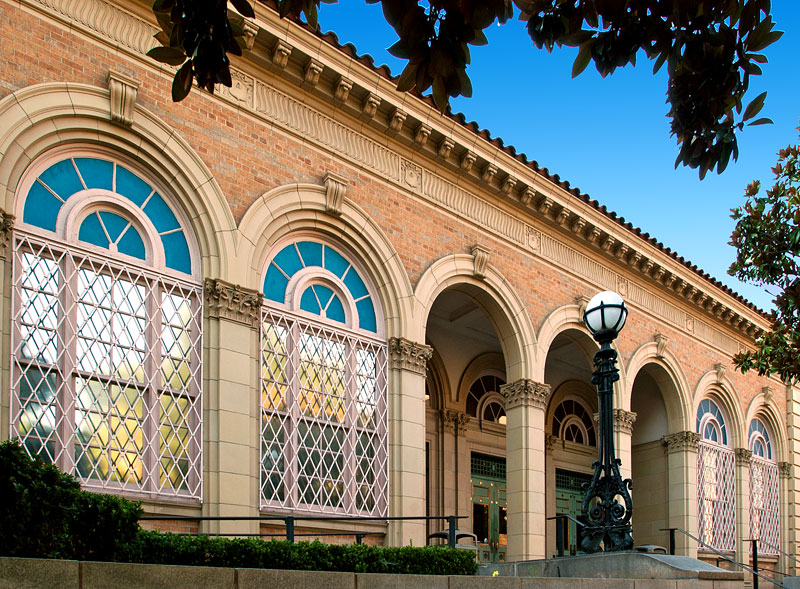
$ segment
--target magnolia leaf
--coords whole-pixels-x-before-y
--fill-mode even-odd
[[[174,66],[180,65],[186,61],[186,55],[182,50],[171,47],[154,47],[147,52],[146,55],[162,63]]]
[[[590,40],[582,45],[573,64],[572,73],[572,77],[575,78],[583,72],[591,61],[593,43]]]
[[[750,122],[747,126],[752,126],[768,124],[774,124],[772,120],[769,118],[764,117],[766,118],[760,118],[754,121]]]
[[[397,90],[404,93],[414,87],[419,65],[414,63],[408,63],[399,77],[397,84]]]
[[[230,0],[231,3],[236,10],[243,16],[247,18],[254,18],[255,14],[252,6],[248,0]]]
[[[763,107],[767,92],[763,92],[750,102],[744,111],[743,120],[746,121],[752,118],[758,114]]]
[[[192,84],[193,74],[192,60],[188,60],[176,73],[172,85],[172,98],[173,102],[180,102],[189,94]]]

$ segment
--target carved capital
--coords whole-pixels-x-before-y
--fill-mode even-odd
[[[500,392],[505,398],[505,408],[507,412],[517,407],[526,406],[544,410],[551,391],[550,384],[538,383],[530,379],[521,379],[515,382],[500,386]]]
[[[545,434],[545,448],[546,454],[552,454],[555,446],[559,442],[559,438],[557,436],[550,434]]]
[[[313,86],[317,85],[324,67],[322,63],[315,59],[309,59],[304,68],[304,83]]]
[[[108,74],[108,83],[110,95],[110,114],[111,120],[125,126],[132,126],[136,101],[138,93],[139,82],[133,78],[111,70]]]
[[[353,85],[353,81],[343,76],[340,76],[337,81],[334,88],[334,98],[341,102],[346,102]]]
[[[490,249],[480,244],[476,244],[471,247],[471,251],[473,256],[473,273],[475,277],[482,279],[485,277],[489,259],[491,253]]]
[[[451,409],[442,409],[440,414],[445,431],[462,436],[466,434],[466,427],[471,419],[469,415],[463,412]]]
[[[734,451],[735,457],[735,461],[737,465],[750,465],[752,460],[753,452],[746,448],[736,448]]]
[[[433,349],[429,346],[421,344],[402,338],[393,337],[389,339],[388,344],[391,368],[409,371],[422,375],[426,374],[427,361],[432,357]]]
[[[654,336],[654,340],[656,344],[656,356],[659,358],[664,358],[669,341],[668,337],[660,333],[656,333]]]
[[[7,248],[10,241],[15,219],[15,216],[7,213],[0,208],[0,250]]]
[[[778,465],[779,476],[782,478],[787,479],[791,477],[792,467],[791,463],[787,462],[779,462]]]
[[[214,279],[206,278],[204,284],[205,299],[208,316],[214,318],[223,318],[244,324],[254,328],[258,327],[260,322],[260,313],[263,296],[260,292],[229,283],[220,279]]]
[[[326,190],[326,211],[331,214],[337,216],[341,215],[343,202],[348,185],[347,180],[343,177],[327,171],[323,179]]]
[[[692,451],[696,452],[698,448],[698,444],[700,440],[700,434],[689,431],[682,431],[675,433],[666,435],[661,438],[662,444],[666,449],[668,453]]]
[[[292,52],[292,46],[285,41],[278,39],[275,44],[272,51],[272,62],[278,67],[282,69],[286,68],[290,56]]]
[[[613,410],[614,429],[618,431],[630,434],[633,430],[633,426],[636,420],[637,415],[635,412],[631,412],[618,408]]]
[[[377,110],[381,103],[381,98],[374,93],[370,92],[364,99],[362,103],[362,114],[367,117],[371,119],[377,114]]]

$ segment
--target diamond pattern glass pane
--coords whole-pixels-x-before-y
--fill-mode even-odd
[[[731,551],[735,549],[735,485],[734,452],[727,448],[701,441],[698,450],[698,525],[700,538],[706,544],[718,550]]]
[[[201,381],[202,309],[199,287],[172,281],[158,274],[123,265],[75,246],[65,248],[17,231],[14,243],[14,293],[12,311],[12,431],[31,455],[36,453],[65,471],[73,473],[89,487],[129,490],[150,495],[177,495],[201,498]]]
[[[763,554],[778,555],[779,543],[779,503],[778,466],[773,462],[753,457],[750,466],[750,538],[759,540],[758,551]]]
[[[281,507],[314,512],[385,515],[387,511],[387,420],[386,397],[387,350],[385,344],[348,331],[323,327],[313,322],[264,308],[261,335],[261,507]]]

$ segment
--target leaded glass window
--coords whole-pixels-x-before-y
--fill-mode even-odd
[[[698,447],[698,523],[700,539],[707,545],[718,550],[731,551],[735,549],[735,462],[733,450],[727,446],[728,442],[725,416],[717,404],[711,399],[706,398],[699,403],[696,418],[696,426],[701,438]]]
[[[494,422],[502,425],[506,425],[506,417],[502,395],[498,392],[505,383],[504,379],[494,375],[484,375],[475,380],[469,388],[466,401],[466,413],[482,422]]]
[[[86,487],[150,496],[201,497],[201,385],[202,301],[200,288],[191,275],[191,258],[183,228],[164,199],[140,177],[114,161],[91,157],[58,160],[35,177],[25,197],[21,224],[15,232],[13,244],[12,360],[12,434],[19,437],[24,448],[77,477]]]
[[[577,399],[567,398],[558,405],[553,414],[551,430],[553,434],[565,441],[591,446],[596,446],[596,436],[594,424],[591,414],[585,405]]]
[[[779,497],[778,468],[773,456],[771,438],[768,430],[763,421],[757,417],[750,421],[749,432],[749,448],[753,453],[750,466],[750,538],[759,540],[759,553],[778,555],[779,546]]]
[[[387,345],[377,336],[377,316],[371,294],[356,268],[340,253],[329,245],[306,240],[288,245],[277,253],[268,266],[264,289],[267,300],[262,313],[261,346],[261,506],[287,508],[299,511],[351,514],[386,515],[388,508],[387,371]]]

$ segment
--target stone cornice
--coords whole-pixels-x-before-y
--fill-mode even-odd
[[[427,361],[432,357],[433,349],[429,346],[417,343],[404,338],[390,337],[388,343],[389,355],[391,368],[413,372],[418,374],[425,375],[427,367]]]
[[[630,434],[633,430],[633,426],[637,417],[636,413],[617,408],[613,410],[614,426],[615,430]]]
[[[546,407],[551,390],[549,384],[538,383],[530,379],[520,379],[519,381],[500,386],[500,393],[505,397],[505,409],[507,413],[514,408],[522,406],[528,406],[544,410]]]
[[[440,411],[440,415],[445,431],[452,433],[459,436],[464,436],[466,433],[466,428],[472,418],[469,415],[463,412],[451,409],[444,409]]]
[[[459,215],[559,267],[568,270],[602,288],[626,290],[625,298],[678,328],[731,355],[748,348],[728,333],[733,330],[748,342],[770,326],[767,319],[657,245],[642,238],[566,188],[463,125],[440,115],[429,102],[396,92],[393,81],[290,20],[280,20],[274,10],[256,2],[257,18],[246,24],[254,45],[232,70],[233,88],[220,87],[215,97],[300,136]],[[129,12],[101,0],[20,0],[24,3],[70,24],[75,29],[106,40],[113,46],[170,75],[171,70],[143,57],[153,45],[155,28],[147,6],[132,0]],[[278,87],[302,86],[309,95],[295,100],[296,92],[281,92]],[[420,153],[412,166],[405,165],[404,148]],[[363,132],[348,119],[350,115],[366,121]],[[381,131],[395,137],[388,142],[373,139]],[[281,84],[264,84],[262,80],[279,76]],[[643,278],[630,283],[624,275],[632,273]],[[582,249],[596,250],[586,256]],[[487,200],[478,194],[494,195]]]
[[[222,318],[244,324],[254,328],[259,326],[261,315],[261,304],[264,295],[260,292],[229,283],[220,279],[213,279],[207,278],[204,283],[206,310],[210,318]]]
[[[666,435],[662,437],[662,443],[665,447],[668,453],[692,451],[697,452],[700,437],[699,433],[688,431],[682,431],[675,433]]]

